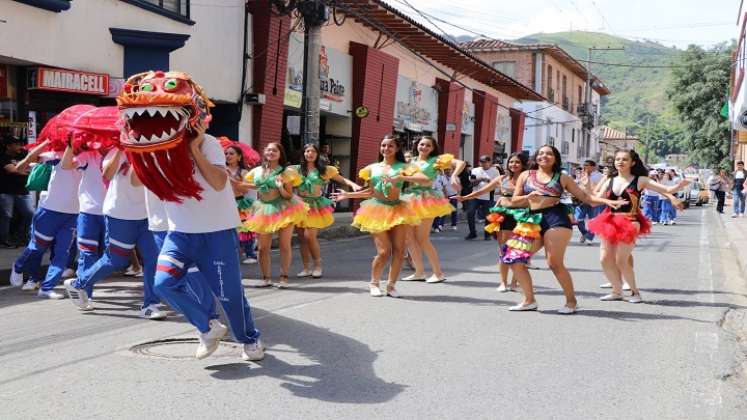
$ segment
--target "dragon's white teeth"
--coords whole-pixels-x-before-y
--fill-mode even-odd
[[[173,116],[173,118],[178,120],[180,117],[178,111],[172,108],[167,111]]]
[[[169,133],[169,137],[172,137],[176,135],[177,131],[173,128],[172,128]]]
[[[141,142],[145,143],[149,141],[144,135],[141,135],[139,139],[139,142]]]
[[[152,117],[156,116],[158,114],[158,110],[157,108],[149,107],[147,110],[148,114]]]
[[[158,108],[157,110],[159,114],[163,117],[166,117],[168,114],[169,112],[170,111],[164,108]]]
[[[156,142],[160,141],[160,136],[153,134],[152,136],[151,134],[150,142]]]

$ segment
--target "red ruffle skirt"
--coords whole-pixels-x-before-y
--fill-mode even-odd
[[[639,211],[636,215],[636,220],[640,226],[639,230],[632,220],[625,215],[615,215],[607,208],[603,213],[591,220],[587,224],[587,229],[597,235],[603,238],[612,244],[620,243],[633,244],[639,236],[648,235],[651,231],[651,222]]]

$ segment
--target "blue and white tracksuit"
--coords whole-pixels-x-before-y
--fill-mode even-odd
[[[13,268],[16,273],[28,273],[33,280],[40,274],[43,255],[54,242],[54,255],[50,262],[49,268],[41,287],[41,291],[50,291],[58,284],[66,267],[70,248],[75,234],[78,211],[78,187],[81,176],[79,171],[62,169],[60,161],[60,154],[50,153],[42,157],[53,167],[47,191],[43,192],[37,210],[32,218],[31,239],[24,251],[16,260]]]
[[[103,215],[91,214],[81,212],[77,218],[77,234],[78,260],[77,277],[81,277],[85,271],[91,268],[102,255],[103,250],[102,247],[105,243],[105,235],[106,231],[104,217]],[[92,285],[85,289],[89,296],[92,296]]]
[[[199,269],[208,285],[222,306],[236,341],[242,343],[254,343],[259,337],[259,332],[255,327],[249,306],[244,294],[239,267],[238,238],[235,228],[211,233],[185,233],[170,231],[167,235],[158,262],[155,283],[156,290],[170,305],[180,312],[202,333],[209,331],[210,313],[186,290],[187,278],[185,268],[193,264]]]
[[[105,241],[107,245],[103,256],[94,263],[90,268],[79,274],[73,286],[78,289],[90,289],[98,281],[107,277],[115,271],[126,268],[130,262],[129,257],[136,245],[143,260],[144,288],[143,308],[153,304],[159,304],[160,300],[153,288],[154,273],[158,248],[152,234],[148,229],[148,219],[134,220],[119,219],[109,216],[105,216],[106,237]]]
[[[107,187],[104,181],[103,173],[102,156],[98,150],[82,152],[74,158],[78,169],[82,173],[78,192],[79,212],[77,227],[78,265],[77,274],[79,278],[85,271],[90,269],[102,255],[104,246],[105,226],[103,212],[103,205],[107,192]],[[91,297],[92,286],[86,290]]]

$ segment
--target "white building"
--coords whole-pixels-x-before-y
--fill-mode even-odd
[[[245,0],[214,0],[196,2],[181,0],[0,0],[0,133],[9,131],[19,134],[28,127],[31,136],[51,117],[70,105],[84,103],[101,106],[113,104],[124,78],[145,70],[180,70],[188,73],[201,85],[216,104],[210,132],[248,141],[251,135],[251,108],[241,100],[243,91],[252,83],[251,65],[244,66],[244,58],[251,49],[251,16],[245,11]],[[35,81],[50,70],[65,69],[75,77],[91,81],[93,85],[76,86],[63,91]]]

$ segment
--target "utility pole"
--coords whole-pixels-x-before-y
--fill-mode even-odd
[[[593,97],[592,92],[592,73],[591,71],[592,51],[624,51],[624,48],[619,48],[605,47],[605,48],[589,47],[588,52],[586,66],[586,91],[584,96],[585,102],[585,114],[582,116],[583,120],[584,142],[591,148],[591,143],[592,129],[594,125],[594,114],[592,111],[592,101]],[[586,150],[588,155],[589,150]]]
[[[644,163],[648,165],[649,159],[649,154],[651,146],[650,130],[651,116],[649,115],[647,116],[646,137],[645,145],[644,158]]]
[[[303,72],[304,92],[302,103],[302,114],[301,125],[303,129],[303,144],[319,144],[320,126],[320,98],[321,94],[320,81],[321,26],[329,20],[329,9],[325,0],[272,0],[280,12],[293,16],[293,11],[297,9],[303,18],[304,30],[304,68]]]

